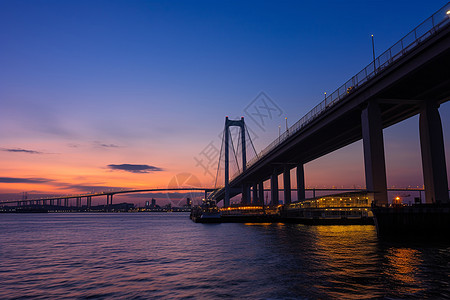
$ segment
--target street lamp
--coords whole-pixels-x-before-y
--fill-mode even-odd
[[[371,36],[372,42],[373,58],[374,70],[374,74],[376,69],[375,66],[375,57],[374,42],[374,38],[373,33]]]

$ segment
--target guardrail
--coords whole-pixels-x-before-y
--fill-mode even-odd
[[[328,96],[298,121],[288,129],[270,144],[255,157],[247,163],[247,168],[251,166],[266,155],[290,136],[303,128],[309,123],[331,107],[340,102],[348,95],[363,85],[380,72],[442,29],[450,24],[450,2],[449,2],[431,16],[424,21],[391,47],[380,55],[362,70]],[[243,172],[237,172],[232,176],[231,181],[238,176]]]

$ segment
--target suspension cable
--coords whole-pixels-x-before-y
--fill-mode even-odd
[[[249,139],[253,149],[257,158],[258,158],[258,153],[257,153],[252,140],[247,127],[245,123],[244,122],[245,129],[248,135],[248,137]]]
[[[220,150],[219,159],[217,169],[215,180],[214,186],[216,189],[217,185],[217,182],[219,174],[220,167],[220,163],[222,156],[222,152],[224,144],[225,130],[226,132],[225,128],[222,136],[221,150],[220,148]]]
[[[233,151],[233,152],[235,159],[238,170],[239,173],[240,171],[239,164],[237,158],[236,152],[234,147],[233,138],[232,140],[231,129],[229,132],[230,136],[231,144]]]

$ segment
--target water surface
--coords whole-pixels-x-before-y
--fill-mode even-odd
[[[342,299],[389,298],[450,298],[450,247],[448,243],[421,243],[381,241],[377,238],[374,226],[315,226],[272,224],[197,224],[190,221],[186,213],[147,213],[89,214],[76,213],[72,214],[0,214],[0,299],[85,299],[92,298],[147,299],[151,298],[194,299],[228,298],[267,299],[297,299],[338,298]]]

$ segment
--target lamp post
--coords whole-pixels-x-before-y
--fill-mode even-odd
[[[373,33],[371,36],[372,42],[373,58],[374,69],[374,73],[376,72],[375,61],[375,57],[374,42],[374,38]]]

